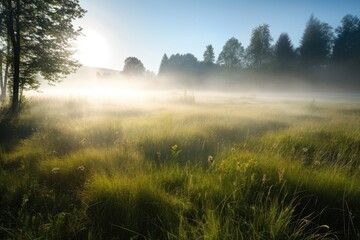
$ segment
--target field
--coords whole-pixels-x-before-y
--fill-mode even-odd
[[[196,93],[166,97],[162,99],[150,98],[145,101],[105,100],[97,101],[87,97],[47,98],[28,98],[22,113],[15,120],[2,113],[0,122],[0,239],[247,239],[360,239],[360,104],[355,102],[330,102],[310,99],[296,100],[261,98],[255,96],[245,97],[225,97],[219,98],[197,97]]]

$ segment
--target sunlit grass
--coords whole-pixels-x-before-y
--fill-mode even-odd
[[[213,102],[196,97],[191,101],[156,101],[153,105],[148,101],[142,105],[96,101],[81,97],[66,99],[35,99],[16,120],[1,116],[0,183],[1,224],[0,236],[6,239],[38,238],[43,239],[65,238],[80,239],[128,239],[132,238],[146,239],[324,239],[335,236],[341,239],[359,239],[360,163],[359,117],[360,106],[354,103],[346,106],[326,103],[294,101],[266,101],[255,99],[231,98]]]

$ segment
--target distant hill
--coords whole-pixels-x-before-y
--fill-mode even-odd
[[[82,66],[76,72],[69,75],[60,82],[55,85],[61,87],[83,87],[85,86],[90,87],[98,85],[100,83],[117,80],[118,81],[122,81],[122,75],[121,71],[111,69],[94,67]],[[41,88],[45,88],[49,87],[46,80],[40,79],[41,84]]]
[[[87,85],[85,86],[91,86],[96,85],[106,80],[117,80],[115,79],[121,80],[122,76],[121,72],[116,70],[104,68],[81,66],[75,73],[71,74],[64,79],[60,85],[65,86],[70,86],[74,87]]]

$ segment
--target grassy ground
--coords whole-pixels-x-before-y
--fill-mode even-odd
[[[126,104],[122,102],[94,102],[86,98],[52,99],[34,99],[30,99],[19,118],[11,119],[2,113],[0,123],[0,239],[7,239],[285,239],[360,239],[360,118],[360,103],[332,103],[308,101],[267,100],[232,98],[217,100],[173,99],[144,104]]]

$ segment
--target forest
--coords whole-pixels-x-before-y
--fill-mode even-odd
[[[234,70],[273,71],[278,72],[295,71],[295,69],[309,70],[347,67],[349,71],[355,71],[358,63],[359,65],[359,32],[360,21],[357,16],[349,15],[344,16],[341,21],[341,25],[336,28],[334,33],[332,27],[326,23],[322,22],[312,15],[306,25],[299,47],[295,49],[288,33],[282,33],[272,46],[273,39],[270,32],[270,26],[265,24],[255,27],[252,32],[249,46],[245,49],[239,41],[233,37],[228,40],[223,47],[215,63],[215,59],[214,50],[211,44],[207,46],[203,56],[203,61],[199,62],[193,55],[189,54],[181,55],[179,54],[171,55],[169,59],[165,53],[164,57],[160,65],[159,75],[168,71],[190,70],[191,65],[195,69],[201,67],[195,65],[202,63],[203,67],[215,65],[228,69]]]
[[[224,45],[216,60],[213,46],[209,43],[204,51],[202,61],[200,61],[191,53],[166,55],[164,53],[159,69],[158,76],[166,78],[172,77],[189,87],[204,85],[213,78],[217,78],[218,84],[225,86],[231,84],[242,83],[250,78],[254,82],[263,80],[275,84],[271,90],[286,84],[288,79],[295,78],[308,83],[316,90],[322,90],[315,87],[319,84],[329,92],[335,88],[339,91],[359,91],[360,41],[360,21],[358,17],[350,14],[343,17],[340,25],[335,30],[328,24],[311,15],[305,27],[299,47],[295,48],[288,33],[282,33],[275,42],[270,32],[270,27],[267,23],[253,28],[249,46],[245,47],[234,37],[230,38]],[[130,57],[126,60],[135,59],[135,61],[125,62],[124,73],[144,74],[145,68],[139,59]],[[280,83],[271,82],[275,79],[280,79]],[[287,90],[292,90],[289,84]]]

